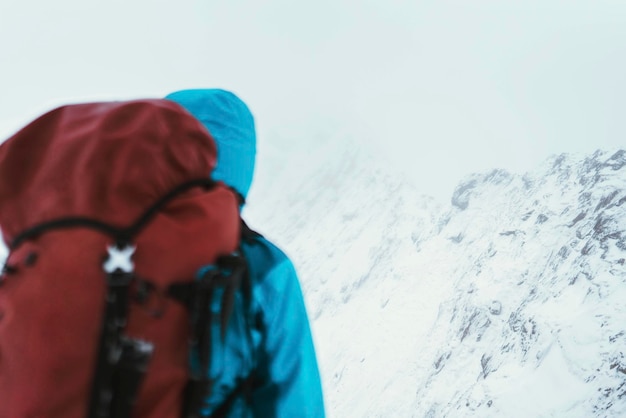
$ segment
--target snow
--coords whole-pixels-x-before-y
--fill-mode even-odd
[[[509,370],[503,370],[504,378],[495,380],[490,387],[492,396],[500,401],[493,408],[499,409],[498,416],[517,417],[560,416],[577,417],[586,417],[588,413],[577,409],[581,398],[586,396],[584,383],[580,382],[568,369],[569,363],[559,346],[551,343],[547,348],[545,356],[541,358],[540,367],[530,368],[513,367]]]
[[[470,175],[460,181],[448,207],[420,194],[391,167],[345,138],[325,145],[307,142],[283,152],[279,147],[268,151],[249,200],[248,219],[290,253],[300,273],[316,339],[329,417],[617,417],[626,414],[626,367],[622,348],[626,339],[624,240],[626,225],[621,214],[626,178],[622,170],[623,153],[616,150],[586,155],[556,155],[523,176],[497,170]],[[295,171],[271,172],[279,161],[288,161]]]

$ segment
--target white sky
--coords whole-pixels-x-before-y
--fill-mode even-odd
[[[424,192],[446,199],[463,174],[498,167],[523,172],[553,153],[589,151],[622,146],[626,130],[626,4],[621,0],[412,0],[318,0],[312,3],[283,0],[175,0],[2,0],[0,7],[0,132],[4,137],[31,118],[61,103],[89,100],[158,97],[180,88],[221,87],[233,90],[248,102],[257,118],[261,147],[278,131],[290,132],[295,142],[335,127],[372,145],[411,176]]]

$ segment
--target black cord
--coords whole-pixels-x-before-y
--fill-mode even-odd
[[[15,237],[9,248],[14,249],[27,240],[32,239],[46,232],[56,229],[79,228],[88,228],[97,230],[113,237],[118,244],[127,243],[143,229],[153,217],[160,210],[171,200],[178,195],[195,187],[203,187],[207,189],[211,189],[216,185],[215,181],[209,178],[201,178],[182,183],[160,198],[152,205],[129,227],[125,227],[114,226],[95,219],[83,217],[69,217],[56,219],[41,223],[22,232]]]

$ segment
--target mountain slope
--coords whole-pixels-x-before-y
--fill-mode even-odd
[[[407,354],[387,358],[387,354],[395,352],[399,348],[414,351],[436,315],[440,297],[431,298],[432,303],[416,303],[413,294],[429,295],[446,289],[422,289],[429,281],[419,277],[432,266],[428,257],[414,258],[418,244],[437,233],[441,209],[433,199],[419,194],[417,190],[390,172],[389,168],[355,142],[337,132],[320,134],[313,143],[295,143],[280,137],[275,140],[275,147],[259,158],[259,172],[245,213],[251,224],[277,243],[291,256],[300,274],[313,326],[330,416],[365,416],[371,407],[389,404],[385,394],[397,380],[387,372],[400,369]],[[416,321],[406,321],[405,314],[414,317]],[[409,389],[407,396],[411,396],[415,389]]]
[[[626,198],[626,152],[597,153],[580,161],[561,154],[536,172],[520,177],[498,171],[470,177],[458,187],[453,197],[454,209],[442,234],[458,248],[449,250],[464,269],[454,280],[454,296],[443,302],[431,337],[440,342],[432,360],[433,370],[425,375],[417,393],[416,410],[432,416],[622,416],[626,411],[626,365],[623,350],[626,339],[626,310],[623,303],[626,292],[626,220],[623,215]]]
[[[290,253],[299,270],[313,322],[330,416],[500,417],[557,416],[580,417],[621,416],[626,413],[626,361],[622,350],[626,341],[626,313],[622,303],[626,294],[626,221],[622,215],[626,198],[626,152],[599,152],[585,158],[563,155],[553,158],[533,172],[520,177],[500,169],[467,177],[458,185],[449,208],[442,208],[417,192],[368,154],[335,138],[314,151],[281,153],[280,146],[274,150],[272,168],[284,157],[296,166],[268,173],[274,185],[268,189],[261,173],[257,186],[265,202],[251,209],[250,217]]]

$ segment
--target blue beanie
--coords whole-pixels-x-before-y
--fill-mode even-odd
[[[222,181],[235,189],[245,198],[251,185],[254,170],[256,149],[256,137],[253,116],[245,103],[231,92],[219,89],[194,89],[178,91],[164,97],[178,103],[200,121],[207,129],[215,141],[217,148],[217,165],[212,175],[213,179]]]

